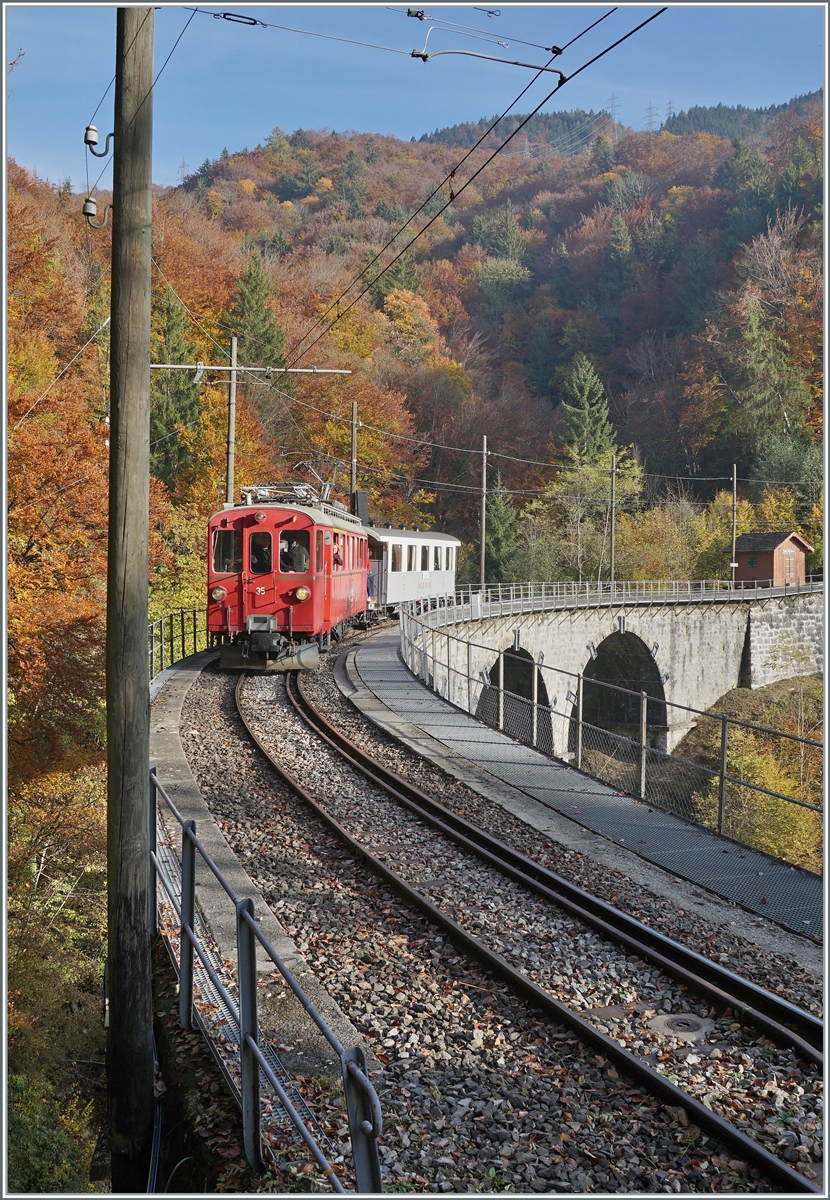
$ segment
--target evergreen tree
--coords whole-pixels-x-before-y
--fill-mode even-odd
[[[375,216],[394,224],[402,226],[405,220],[405,215],[400,205],[393,205],[382,197],[377,203],[375,209]]]
[[[610,231],[610,256],[613,262],[624,263],[630,258],[632,250],[632,239],[625,220],[619,213],[612,219]]]
[[[584,355],[578,355],[565,388],[568,399],[562,399],[562,405],[565,427],[563,441],[570,454],[582,465],[594,463],[603,455],[613,451],[615,447],[615,435],[609,419],[608,406],[602,382],[589,359]]]
[[[281,367],[285,365],[285,336],[278,324],[268,303],[269,299],[274,293],[274,288],[258,253],[254,253],[249,260],[242,275],[237,282],[224,323],[230,333],[238,337],[238,362],[246,366],[260,366]],[[276,444],[280,442],[284,432],[281,422],[275,416],[273,398],[270,388],[261,386],[263,375],[254,376],[240,376],[239,395],[253,404],[261,418],[269,422],[269,434]],[[280,374],[275,377],[272,385],[284,393],[292,394],[292,376]],[[284,404],[277,407],[279,413],[283,412]]]
[[[504,207],[497,216],[492,226],[490,240],[490,246],[491,252],[495,257],[519,260],[523,257],[525,249],[525,243],[518,225],[515,211],[509,199]]]
[[[496,487],[489,492],[486,503],[485,560],[485,582],[501,582],[510,581],[512,574],[512,566],[517,550],[516,514],[510,494],[504,486],[500,474],[497,474]]]
[[[420,280],[415,269],[413,252],[408,251],[395,261],[384,274],[380,274],[382,267],[381,262],[368,267],[374,256],[371,251],[367,251],[364,257],[364,266],[368,268],[366,282],[373,280],[369,288],[369,293],[377,308],[383,308],[386,297],[393,290],[403,290],[418,293],[420,289]]]
[[[804,416],[809,407],[810,397],[807,388],[794,370],[787,356],[787,346],[772,322],[765,322],[760,303],[755,297],[746,305],[737,358],[740,374],[737,387],[733,388],[740,403],[740,414],[743,430],[755,453],[760,456],[773,434],[806,442],[807,438],[804,428]]]
[[[259,254],[252,254],[231,296],[231,303],[224,322],[231,334],[235,334],[239,340],[238,349],[238,360],[246,366],[284,366],[285,338],[268,304],[269,299],[274,293],[273,285],[265,270]]]
[[[339,233],[335,232],[328,239],[326,246],[326,255],[344,255],[347,251],[347,243]]]
[[[593,142],[591,148],[591,161],[593,170],[598,174],[604,174],[612,170],[615,160],[615,153],[613,145],[607,136],[600,134]]]
[[[199,386],[188,371],[151,371],[151,473],[172,490],[179,472],[185,465],[189,457],[176,432],[176,425],[187,426],[197,419],[199,408]],[[194,350],[186,336],[187,324],[185,315],[171,288],[167,287],[153,302],[151,343],[152,362],[183,363],[194,361]]]
[[[382,158],[381,152],[374,138],[370,136],[364,143],[364,156],[365,162],[369,165],[373,165]]]

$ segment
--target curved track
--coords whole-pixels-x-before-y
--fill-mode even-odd
[[[287,680],[287,694],[294,708],[309,725],[368,779],[455,842],[537,894],[552,901],[599,932],[621,944],[688,986],[718,1009],[732,1008],[740,1018],[756,1027],[778,1045],[790,1049],[821,1066],[823,1062],[823,1021],[634,919],[491,836],[486,830],[465,820],[365,753],[326,719],[306,697],[296,671]]]
[[[473,826],[370,758],[326,721],[303,695],[295,672],[286,677],[287,694],[298,713],[345,760],[381,790],[462,850],[476,856],[531,891],[558,906],[604,936],[619,943],[684,984],[719,1009],[731,1007],[778,1044],[791,1048],[803,1057],[819,1063],[822,1022],[619,912]],[[597,1049],[666,1104],[684,1109],[695,1124],[741,1155],[787,1191],[819,1194],[820,1190],[798,1172],[570,1008],[477,938],[364,846],[274,758],[248,723],[239,700],[245,676],[237,683],[237,710],[253,742],[287,783],[361,861],[436,924],[445,929],[466,952],[507,981],[514,990]]]

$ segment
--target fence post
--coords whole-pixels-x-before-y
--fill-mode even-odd
[[[538,708],[538,668],[534,659],[533,664],[532,687],[532,733],[531,744],[535,749],[537,742]]]
[[[641,800],[646,798],[646,777],[647,755],[647,711],[648,697],[646,692],[641,692],[640,711],[640,741],[639,792]]]
[[[369,1086],[367,1065],[363,1048],[357,1047],[342,1051],[341,1062],[356,1182],[357,1194],[377,1194],[383,1192],[378,1146],[378,1139],[382,1130],[382,1116],[377,1096]]]
[[[180,613],[181,639],[181,656],[183,659],[186,655],[185,642],[185,610],[181,608]]]
[[[186,926],[193,930],[195,919],[195,846],[189,834],[196,834],[196,822],[191,820],[184,824],[182,832],[182,861],[181,922],[180,947],[179,1021],[182,1028],[189,1031],[192,1027],[193,981],[194,953],[193,945],[185,931]]]
[[[577,726],[576,749],[576,760],[575,764],[577,769],[581,769],[582,759],[583,715],[583,676],[580,672],[577,682]]]
[[[237,964],[240,1025],[239,1032],[240,1042],[241,1100],[244,1148],[247,1160],[254,1169],[259,1169],[261,1162],[260,1100],[259,1064],[248,1042],[249,1038],[257,1044],[258,1034],[256,981],[257,972],[256,955],[256,942],[252,928],[244,918],[243,913],[254,918],[254,904],[250,897],[236,902],[237,931]]]
[[[151,853],[157,853],[157,798],[155,784],[157,768],[151,766],[149,785],[149,849]],[[158,935],[157,890],[156,870],[151,858],[149,859],[150,881],[149,895],[150,899],[150,926],[151,936],[154,940]]]
[[[467,690],[468,712],[472,713],[471,673],[471,644],[469,640],[467,642]]]
[[[452,702],[453,689],[452,680],[451,647],[451,637],[448,630],[446,631],[447,649],[447,670],[448,674],[447,691],[447,699]]]
[[[723,834],[725,813],[728,739],[728,716],[724,713],[721,718],[722,723],[721,736],[719,791],[717,830],[718,834]]]
[[[499,651],[499,664],[498,677],[499,681],[498,688],[498,730],[503,731],[504,711],[504,655],[503,651]]]

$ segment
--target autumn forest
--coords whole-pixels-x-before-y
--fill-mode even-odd
[[[462,539],[461,576],[476,579],[482,434],[489,440],[487,579],[607,579],[611,456],[617,459],[616,576],[629,579],[727,577],[732,514],[732,464],[739,477],[738,532],[798,528],[815,548],[807,570],[822,570],[822,380],[823,98],[816,93],[760,115],[696,109],[650,134],[613,126],[607,114],[574,113],[528,124],[476,175],[517,122],[488,134],[486,121],[405,141],[370,133],[273,129],[256,148],[224,151],[154,195],[152,362],[206,364],[204,372],[152,372],[151,616],[204,604],[204,521],[224,500],[228,387],[210,366],[226,362],[234,334],[243,366],[341,368],[351,375],[243,375],[237,422],[237,483],[321,477],[347,500],[351,402],[358,405],[358,477],[374,519],[444,529]],[[110,229],[90,230],[70,184],[40,180],[13,162],[9,166],[8,625],[10,842],[10,1065],[20,1127],[14,1169],[21,1190],[87,1190],[91,1110],[45,1063],[49,1046],[95,1059],[105,916],[103,656],[106,585]]]

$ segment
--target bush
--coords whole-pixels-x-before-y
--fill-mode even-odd
[[[45,1193],[88,1192],[94,1190],[89,1181],[89,1170],[94,1144],[88,1125],[92,1105],[81,1108],[75,1100],[60,1101],[46,1082],[31,1082],[24,1075],[10,1075],[8,1082],[8,1189],[10,1193]]]

